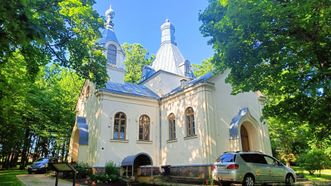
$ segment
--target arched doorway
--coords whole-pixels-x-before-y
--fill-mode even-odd
[[[124,168],[124,172],[123,175],[130,176],[135,176],[137,175],[137,171],[139,167],[146,165],[153,165],[152,159],[148,154],[144,153],[140,153],[135,155],[129,156],[128,156],[122,160],[121,167]]]
[[[247,152],[250,151],[249,137],[248,134],[246,127],[243,125],[241,125],[240,132],[241,136],[242,150],[243,151]]]

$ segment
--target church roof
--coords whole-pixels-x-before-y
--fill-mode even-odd
[[[176,88],[169,93],[164,96],[164,97],[168,97],[169,96],[177,93],[183,91],[183,90],[198,84],[201,83],[207,82],[208,80],[214,76],[215,75],[211,72],[209,72],[204,75],[190,81],[186,82],[184,86],[180,86]]]
[[[143,85],[139,85],[131,83],[127,83],[121,84],[123,83],[117,83],[109,81],[109,82],[106,83],[106,88],[99,89],[102,90],[107,91],[118,94],[130,95],[149,98],[155,99],[159,99],[160,97],[152,91],[145,86]]]
[[[185,76],[184,72],[183,72],[179,69],[179,65],[184,64],[185,60],[178,48],[178,47],[173,44],[169,43],[162,44],[156,55],[156,57],[154,61],[153,62],[152,67],[155,71],[162,70],[170,72],[175,74],[179,74],[180,75]]]
[[[247,115],[250,114],[249,111],[250,110],[246,107],[245,107],[241,109],[240,110],[237,115],[233,118],[231,122],[229,131],[230,135],[230,139],[238,139],[239,137],[239,132],[237,131],[241,130],[239,128],[240,121]]]
[[[100,44],[104,44],[110,41],[115,41],[113,42],[119,43],[115,34],[113,30],[114,29],[104,29],[102,32],[102,36],[100,40],[97,42]]]
[[[164,23],[161,25],[161,45],[158,51],[157,52],[156,57],[151,66],[154,70],[155,71],[162,70],[166,71],[183,76],[187,76],[185,73],[185,59],[178,48],[176,43],[174,34],[175,32],[175,28],[173,24],[167,19],[166,19]]]
[[[105,44],[110,41],[115,41],[113,42],[119,43],[116,36],[114,32],[114,24],[112,20],[113,20],[115,14],[111,6],[110,6],[108,10],[105,13],[106,19],[105,28],[102,32],[102,36],[100,40],[97,42],[100,44]]]

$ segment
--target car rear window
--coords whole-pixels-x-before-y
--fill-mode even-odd
[[[254,163],[267,164],[267,163],[263,156],[259,154],[240,154],[241,158],[246,162],[250,163]]]
[[[234,162],[235,160],[236,155],[234,154],[230,154],[226,153],[228,154],[224,154],[220,156],[217,160],[217,162],[223,162],[221,163],[228,162]]]

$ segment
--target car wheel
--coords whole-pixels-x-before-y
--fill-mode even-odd
[[[288,186],[294,185],[294,179],[292,175],[290,174],[288,174],[285,179],[285,185]]]
[[[246,175],[244,178],[242,185],[245,186],[254,186],[255,182],[255,180],[253,176],[251,175]]]

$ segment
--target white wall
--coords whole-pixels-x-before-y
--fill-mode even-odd
[[[214,130],[216,131],[215,137],[216,145],[216,154],[212,155],[216,158],[217,156],[225,151],[234,150],[241,150],[241,144],[236,144],[237,146],[233,147],[234,144],[228,143],[230,138],[229,133],[229,128],[232,118],[238,114],[239,110],[247,106],[254,120],[250,120],[250,122],[255,122],[258,132],[262,138],[262,139],[257,140],[258,145],[253,146],[258,150],[266,153],[271,155],[271,150],[270,141],[268,133],[267,125],[261,123],[260,119],[262,115],[262,106],[258,100],[257,94],[253,92],[246,93],[242,93],[235,95],[231,95],[232,88],[229,84],[225,83],[225,79],[228,73],[227,71],[225,74],[219,75],[215,77],[211,80],[215,85],[215,90],[213,93],[211,98],[213,103],[215,104],[214,120],[215,124]],[[240,125],[239,128],[240,131]]]
[[[165,95],[174,89],[180,86],[181,85],[180,80],[188,78],[184,77],[178,75],[163,71],[160,71],[159,74],[155,75],[155,76],[142,83],[144,85],[160,96],[164,96]]]
[[[119,166],[124,158],[130,155],[135,155],[141,152],[147,153],[152,159],[154,165],[158,165],[159,159],[159,109],[157,100],[132,96],[119,95],[103,92],[99,95],[102,100],[102,106],[101,119],[100,132],[98,136],[95,136],[98,141],[98,146],[96,150],[96,154],[97,160],[93,166],[99,167],[103,167],[107,161],[112,161]],[[124,112],[127,118],[126,135],[126,140],[124,141],[113,140],[114,121],[114,117],[117,112]],[[150,118],[150,141],[146,142],[138,141],[139,123],[139,117],[144,114],[148,115]]]
[[[162,113],[161,118],[162,133],[161,140],[162,144],[161,157],[161,165],[180,165],[199,164],[203,164],[208,163],[208,156],[206,139],[209,138],[206,131],[208,123],[206,119],[207,119],[206,108],[205,95],[208,90],[204,87],[200,86],[175,95],[163,100],[162,99],[161,108]],[[195,123],[195,129],[196,137],[187,137],[186,130],[185,115],[185,111],[188,107],[192,107],[194,111]],[[169,131],[168,116],[172,113],[174,113],[176,118],[176,140],[169,141]]]

